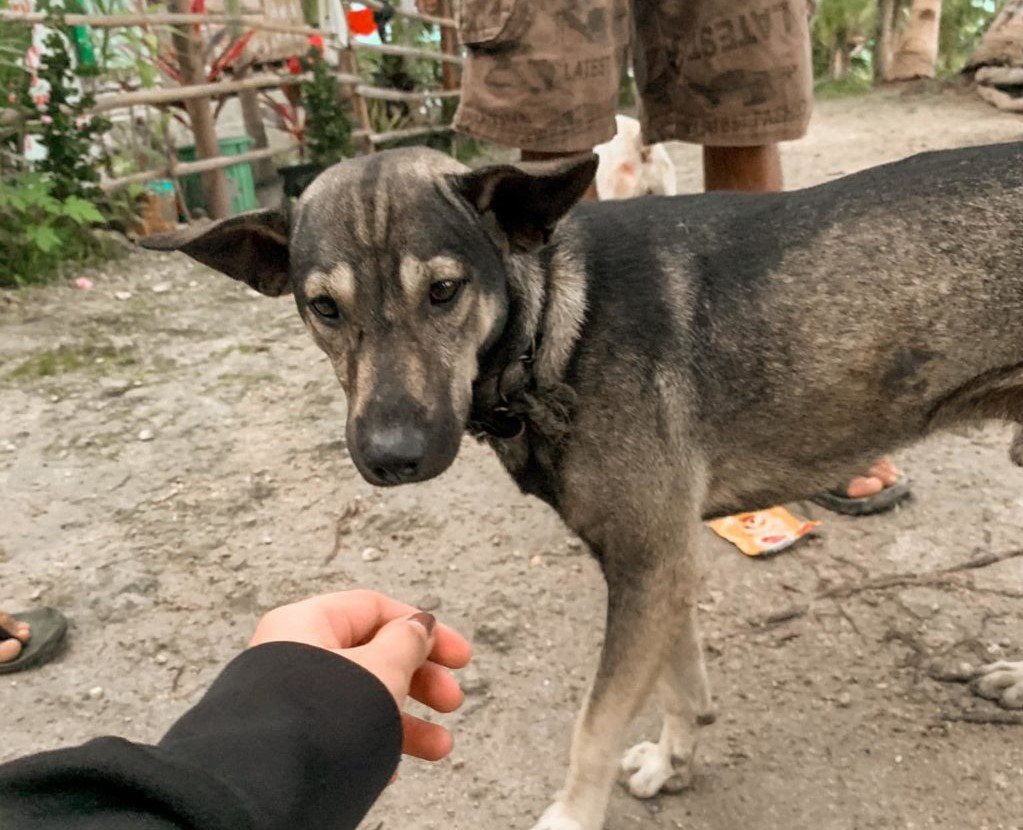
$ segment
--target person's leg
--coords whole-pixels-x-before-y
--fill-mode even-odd
[[[703,157],[704,191],[730,190],[764,192],[775,192],[783,189],[782,170],[778,145],[774,143],[756,146],[721,146],[703,145]]]
[[[0,612],[0,663],[10,662],[18,657],[21,653],[23,645],[29,641],[31,634],[31,628],[28,623],[16,620],[8,614]]]

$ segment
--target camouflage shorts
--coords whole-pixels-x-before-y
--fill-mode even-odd
[[[479,138],[532,151],[568,152],[585,150],[612,138],[622,64],[630,52],[640,97],[640,116],[646,141],[678,140],[717,146],[752,146],[800,138],[806,131],[813,99],[807,0],[503,0],[459,0],[459,32],[469,54],[463,71],[462,100],[454,124],[459,131]]]

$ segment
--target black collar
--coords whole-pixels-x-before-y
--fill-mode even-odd
[[[527,425],[529,403],[526,396],[536,388],[536,380],[533,367],[539,347],[540,331],[517,358],[480,376],[473,386],[473,404],[467,428],[474,436],[509,440],[520,436]]]

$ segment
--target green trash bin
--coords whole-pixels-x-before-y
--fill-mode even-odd
[[[235,215],[258,207],[251,165],[247,162],[227,166],[224,170],[229,186],[231,214]],[[209,211],[203,191],[201,173],[183,175],[180,180],[185,203],[190,210],[201,209],[208,213]],[[247,136],[218,139],[219,153],[224,156],[239,155],[248,151],[252,144],[252,139]],[[196,150],[193,144],[177,148],[177,156],[181,162],[196,161]]]

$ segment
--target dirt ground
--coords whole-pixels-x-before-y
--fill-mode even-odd
[[[454,757],[434,767],[411,759],[365,823],[367,828],[528,828],[562,780],[571,726],[597,656],[605,594],[597,568],[548,508],[519,494],[489,452],[468,439],[454,468],[434,482],[382,492],[361,481],[345,452],[342,393],[288,301],[269,301],[178,256],[137,253],[90,275],[96,287],[86,292],[65,284],[0,296],[0,608],[57,605],[74,620],[69,648],[55,664],[0,681],[3,718],[0,760],[109,732],[155,740],[241,646],[263,609],[316,592],[370,585],[428,608],[474,637],[478,657],[464,676],[467,705],[448,719],[458,741]],[[1009,465],[1007,429],[993,427],[940,436],[898,456],[914,483],[915,501],[891,515],[851,520],[797,507],[824,520],[819,537],[771,559],[749,560],[707,532],[709,584],[701,607],[720,719],[703,732],[694,787],[685,793],[640,803],[617,789],[610,807],[608,830],[679,828],[690,830],[858,830],[862,828],[1023,828],[1023,722],[954,683],[934,680],[947,665],[1023,655],[1023,557],[945,575],[943,569],[1021,550],[1023,471]],[[808,139],[783,149],[789,186],[809,185],[920,150],[1023,138],[1023,119],[999,113],[961,92],[914,92],[820,102]],[[698,150],[675,148],[686,189],[696,189]],[[629,731],[632,740],[653,737],[658,724],[651,708]]]

